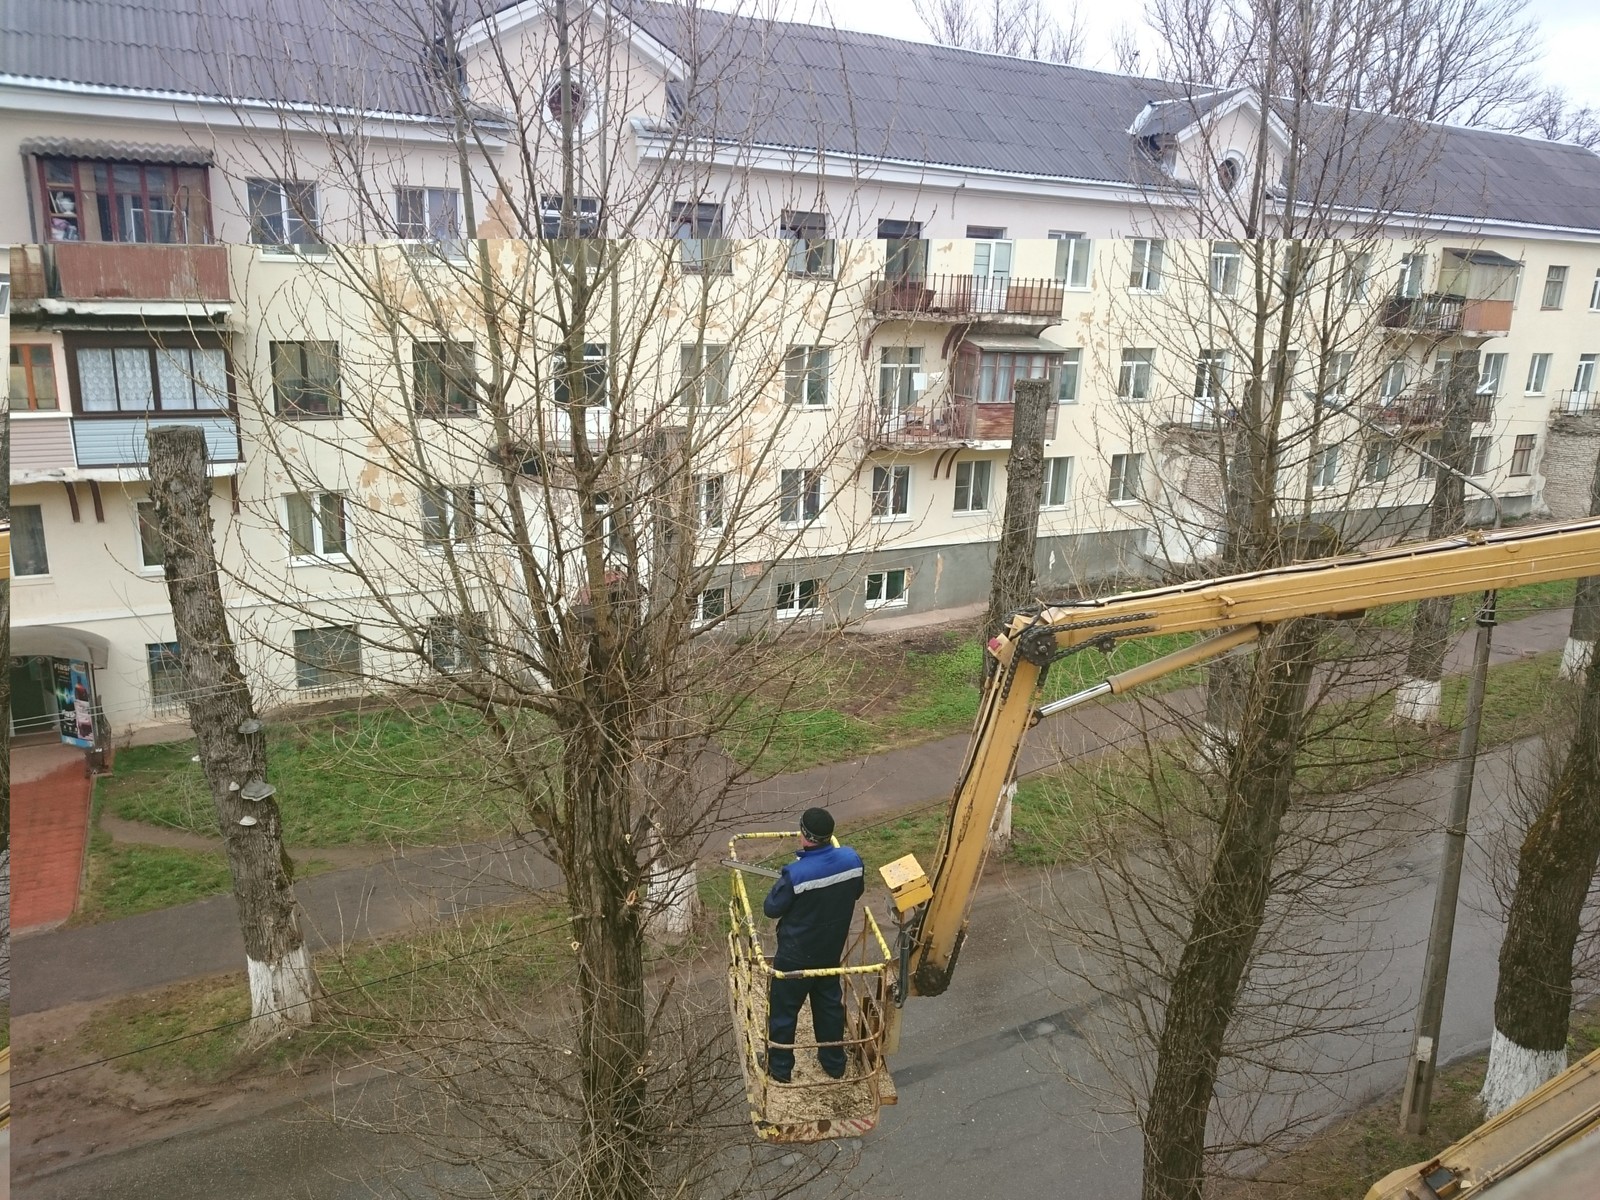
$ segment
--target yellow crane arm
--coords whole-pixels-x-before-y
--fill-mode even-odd
[[[907,966],[911,995],[938,995],[948,986],[962,942],[1000,800],[1013,775],[1025,734],[1038,718],[1101,695],[1116,693],[1252,641],[1265,627],[1294,618],[1352,616],[1374,606],[1600,574],[1600,518],[1462,536],[1357,555],[1305,561],[1280,568],[1135,592],[1019,615],[989,647],[988,671],[972,740],[951,803],[938,855],[928,883],[909,887],[903,877],[887,878],[900,906],[909,911],[913,897],[926,897],[926,907],[913,925]],[[1034,697],[1051,659],[1077,646],[1096,641],[1227,629],[1229,633],[1116,676],[1100,685],[1036,710]]]

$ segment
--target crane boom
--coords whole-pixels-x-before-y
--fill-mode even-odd
[[[1274,569],[1135,592],[1017,615],[1004,632],[990,643],[985,686],[971,743],[952,799],[931,882],[931,897],[907,934],[913,938],[906,967],[912,995],[938,995],[947,988],[958,956],[1001,796],[1012,778],[1025,734],[1039,717],[1079,701],[1122,690],[1245,644],[1266,627],[1295,618],[1354,616],[1369,607],[1600,574],[1600,518],[1462,536],[1363,554],[1305,561]],[[1036,712],[1035,694],[1051,661],[1078,646],[1126,638],[1227,630],[1231,632],[1121,675],[1100,686]]]

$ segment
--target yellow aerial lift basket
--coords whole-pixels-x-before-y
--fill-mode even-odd
[[[895,961],[871,911],[863,903],[860,921],[837,968],[776,973],[762,943],[743,876],[746,871],[769,873],[738,854],[742,846],[751,843],[752,856],[777,849],[773,842],[799,838],[797,832],[741,834],[731,839],[729,865],[734,866],[729,930],[729,992],[733,1021],[752,1119],[758,1136],[772,1142],[801,1143],[860,1136],[875,1127],[881,1106],[896,1103],[897,1096],[885,1060],[885,1042]],[[816,1059],[817,1040],[812,1028],[809,1001],[801,1013],[795,1036],[795,1065],[790,1083],[780,1083],[766,1074],[769,990],[772,979],[829,976],[839,976],[846,1015],[844,1046],[847,1058],[846,1076],[835,1081],[823,1072]]]

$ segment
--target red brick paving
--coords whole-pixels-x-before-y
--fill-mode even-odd
[[[11,833],[12,843],[12,925],[15,933],[55,925],[71,916],[77,902],[88,832],[91,787],[81,750],[63,746],[18,747],[13,753]]]

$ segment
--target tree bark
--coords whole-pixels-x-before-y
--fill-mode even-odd
[[[1595,644],[1600,640],[1600,576],[1590,576],[1577,580],[1572,622],[1561,665],[1560,673],[1563,678],[1579,678],[1593,660]],[[1600,455],[1597,455],[1591,486],[1589,514],[1600,518]]]
[[[1289,804],[1318,640],[1315,622],[1296,621],[1284,628],[1273,643],[1258,653],[1251,693],[1260,698],[1260,709],[1239,726],[1239,741],[1230,756],[1226,799],[1214,855],[1168,995],[1158,1047],[1157,1067],[1144,1122],[1143,1200],[1199,1200],[1204,1177],[1207,1120],[1225,1040],[1265,914],[1279,829]]]
[[[1008,478],[1006,502],[992,576],[991,596],[985,626],[985,641],[997,635],[1013,613],[1035,599],[1035,575],[1039,513],[1042,496],[1044,462],[1043,447],[1046,419],[1052,399],[1049,380],[1018,380],[1014,386],[1012,441],[1007,467]]]
[[[1573,736],[1545,804],[1523,841],[1519,857],[1517,881],[1500,955],[1495,1005],[1495,1037],[1482,1094],[1487,1112],[1491,1117],[1564,1068],[1572,997],[1572,962],[1584,905],[1600,863],[1600,661],[1597,657],[1586,670]]]
[[[149,429],[150,490],[164,552],[164,570],[179,648],[182,676],[202,770],[210,787],[232,879],[247,958],[252,1014],[249,1036],[258,1041],[310,1021],[318,984],[299,928],[290,861],[283,847],[279,807],[270,795],[254,798],[266,781],[265,737],[241,670],[227,623],[215,557],[204,437],[200,429],[168,426]]]
[[[1471,468],[1471,425],[1478,370],[1477,351],[1458,351],[1452,360],[1445,390],[1445,406],[1439,459],[1452,469],[1435,468],[1435,487],[1431,505],[1429,538],[1443,538],[1459,532],[1465,527],[1465,484],[1463,478]],[[1405,679],[1397,690],[1392,711],[1394,720],[1426,725],[1438,719],[1442,689],[1443,666],[1449,643],[1454,597],[1439,597],[1418,601],[1414,618],[1412,642],[1408,653]]]

